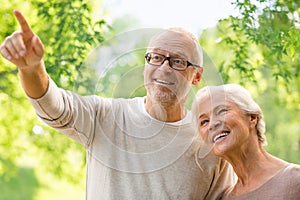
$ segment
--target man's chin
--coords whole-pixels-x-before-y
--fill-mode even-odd
[[[156,95],[153,95],[153,97],[156,102],[165,103],[170,103],[176,101],[177,101],[177,97],[174,93],[170,92],[165,92],[159,91],[154,94]]]

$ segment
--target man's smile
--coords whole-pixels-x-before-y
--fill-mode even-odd
[[[174,85],[174,83],[173,82],[169,82],[164,80],[158,79],[154,79],[155,82],[159,84],[168,85]]]

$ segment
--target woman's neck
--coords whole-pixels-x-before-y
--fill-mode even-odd
[[[268,153],[259,145],[259,147],[255,149],[250,147],[247,149],[251,149],[251,151],[243,151],[238,154],[236,153],[231,155],[226,158],[232,165],[237,176],[238,176],[238,180],[235,186],[232,191],[232,195],[237,196],[254,190],[260,187],[278,173],[281,169],[287,165],[287,162],[284,161],[273,156]]]

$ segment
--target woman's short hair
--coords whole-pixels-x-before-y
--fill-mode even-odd
[[[262,111],[260,107],[254,100],[248,90],[241,86],[237,84],[223,84],[225,85],[213,86],[207,86],[202,88],[196,93],[195,98],[192,105],[192,110],[194,118],[194,122],[197,126],[197,116],[199,115],[198,104],[200,101],[206,97],[211,96],[215,93],[224,96],[224,100],[230,100],[234,103],[246,114],[253,115],[257,116],[257,123],[256,128],[259,142],[263,145],[267,145],[267,141],[265,135],[265,123]]]

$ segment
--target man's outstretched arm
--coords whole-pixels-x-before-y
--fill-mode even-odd
[[[14,64],[18,67],[19,73],[21,80],[22,85],[27,95],[32,98],[39,98],[45,94],[47,90],[49,82],[49,78],[47,73],[45,67],[43,59],[44,51],[44,47],[41,41],[38,36],[34,34],[24,16],[19,11],[15,10],[14,13],[21,27],[21,30],[15,32],[11,35],[6,38],[0,47],[0,52],[3,57],[8,60]]]

